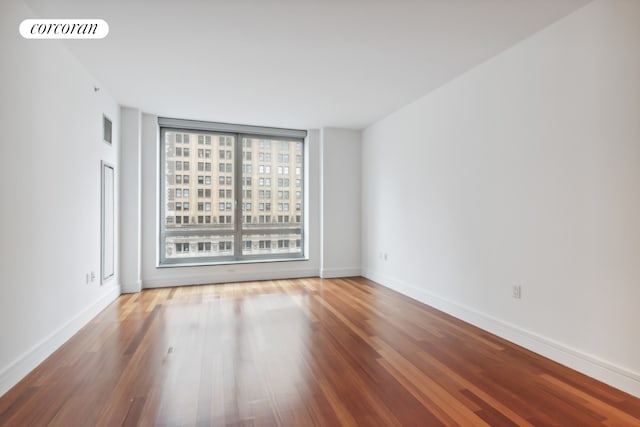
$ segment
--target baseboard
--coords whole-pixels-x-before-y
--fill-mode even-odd
[[[361,276],[361,268],[350,267],[352,268],[329,268],[321,269],[320,274],[320,278],[335,278],[346,277]]]
[[[198,285],[239,282],[269,280],[289,279],[309,277],[318,277],[319,273],[317,269],[307,269],[303,270],[296,270],[265,272],[238,272],[220,273],[203,275],[185,276],[173,278],[144,278],[144,288],[157,288],[179,286]]]
[[[27,351],[16,360],[0,372],[0,397],[9,390],[54,352],[120,295],[120,285],[112,284],[108,292],[93,304],[75,316],[47,337]]]
[[[479,311],[439,296],[402,281],[368,269],[363,269],[362,275],[367,278],[388,288],[426,304],[534,352],[637,397],[640,397],[640,374],[629,370],[546,337],[542,336]]]
[[[142,282],[140,281],[135,282],[137,283],[131,283],[127,284],[123,283],[122,286],[122,292],[123,294],[134,293],[140,292],[142,289]]]

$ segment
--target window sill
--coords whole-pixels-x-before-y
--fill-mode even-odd
[[[298,258],[284,258],[262,259],[233,260],[229,260],[216,262],[207,262],[173,263],[157,264],[155,268],[170,268],[193,267],[203,267],[220,266],[233,265],[256,264],[265,264],[291,262],[305,262],[309,261],[309,257],[300,257]]]

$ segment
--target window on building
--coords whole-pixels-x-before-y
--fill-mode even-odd
[[[212,247],[211,242],[198,242],[198,251],[200,252],[205,251],[210,252]]]
[[[260,240],[259,243],[259,249],[271,249],[271,241],[269,240]]]
[[[295,158],[301,169],[304,153],[306,132],[301,131],[165,119],[159,119],[161,135],[160,183],[161,187],[160,208],[165,221],[160,221],[159,237],[160,243],[160,264],[200,264],[254,260],[285,259],[299,259],[304,257],[304,224],[286,215],[287,221],[266,215],[256,216],[253,221],[250,214],[255,204],[257,211],[271,214],[274,194],[282,200],[273,207],[286,214],[289,210],[289,196],[295,193],[297,202],[304,200],[302,181],[304,177],[302,173],[294,179],[283,178],[289,174],[289,160]],[[190,140],[209,145],[213,142],[214,154],[218,153],[217,167],[208,162],[199,162],[191,173],[188,161],[179,162],[170,158],[170,153],[176,153],[177,144],[188,144]],[[181,202],[175,202],[175,211],[190,211],[188,196],[190,191],[200,199],[196,204],[198,216],[178,215],[168,209],[168,196],[182,194]],[[211,149],[197,148],[198,157],[211,158]],[[271,180],[271,166],[277,169],[281,177]],[[197,175],[198,171],[213,172],[214,177]],[[304,208],[303,203],[295,203],[299,214]],[[213,250],[206,249],[206,242],[213,242]],[[175,184],[181,184],[180,192],[176,192]],[[264,164],[252,167],[258,159]],[[279,167],[270,160],[283,162]],[[173,173],[178,170],[182,171],[181,176]],[[175,240],[180,241],[180,252]],[[181,145],[183,156],[186,147]],[[192,172],[196,177],[190,180]]]
[[[278,240],[278,248],[280,249],[284,249],[289,248],[289,240],[281,239],[282,240]]]
[[[190,243],[185,243],[181,242],[179,243],[175,243],[175,249],[176,253],[180,254],[181,253],[188,253],[190,250]]]

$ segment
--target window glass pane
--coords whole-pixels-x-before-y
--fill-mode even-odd
[[[242,177],[242,205],[244,213],[243,220],[243,242],[252,242],[252,244],[243,243],[242,255],[302,254],[302,245],[296,245],[296,241],[301,241],[302,229],[301,216],[290,216],[291,206],[296,206],[300,204],[299,198],[302,198],[302,188],[295,185],[300,185],[301,179],[297,181],[283,177],[296,167],[296,159],[303,157],[303,145],[296,141],[274,139],[242,137],[243,160]],[[255,219],[247,215],[255,206]],[[274,210],[278,215],[270,215]]]
[[[190,168],[189,163],[184,157],[192,155],[187,148],[177,149],[176,144],[192,141],[200,143],[211,142],[212,135],[205,134],[195,131],[184,131],[177,133],[167,130],[164,134],[164,186],[165,202],[163,207],[164,223],[163,253],[165,260],[183,259],[189,263],[191,259],[225,257],[234,256],[234,215],[229,211],[232,206],[228,201],[233,200],[235,192],[233,180],[227,180],[226,165],[223,172],[211,171],[210,162],[197,162],[197,168]],[[228,163],[234,163],[234,151],[230,150]],[[194,150],[194,158],[203,156],[202,150]],[[235,136],[224,135],[225,145],[227,138],[234,144]],[[210,175],[202,175],[203,170],[214,175]],[[232,214],[219,216],[222,211]],[[226,196],[220,199],[219,195]]]

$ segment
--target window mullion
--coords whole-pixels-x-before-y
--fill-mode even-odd
[[[235,134],[235,170],[233,175],[235,184],[234,205],[235,203],[234,216],[235,228],[234,245],[234,258],[239,259],[242,255],[242,200],[243,196],[242,194],[243,188],[242,184],[243,172],[242,168],[243,164],[242,151],[243,151],[242,142],[243,139],[241,134]]]

